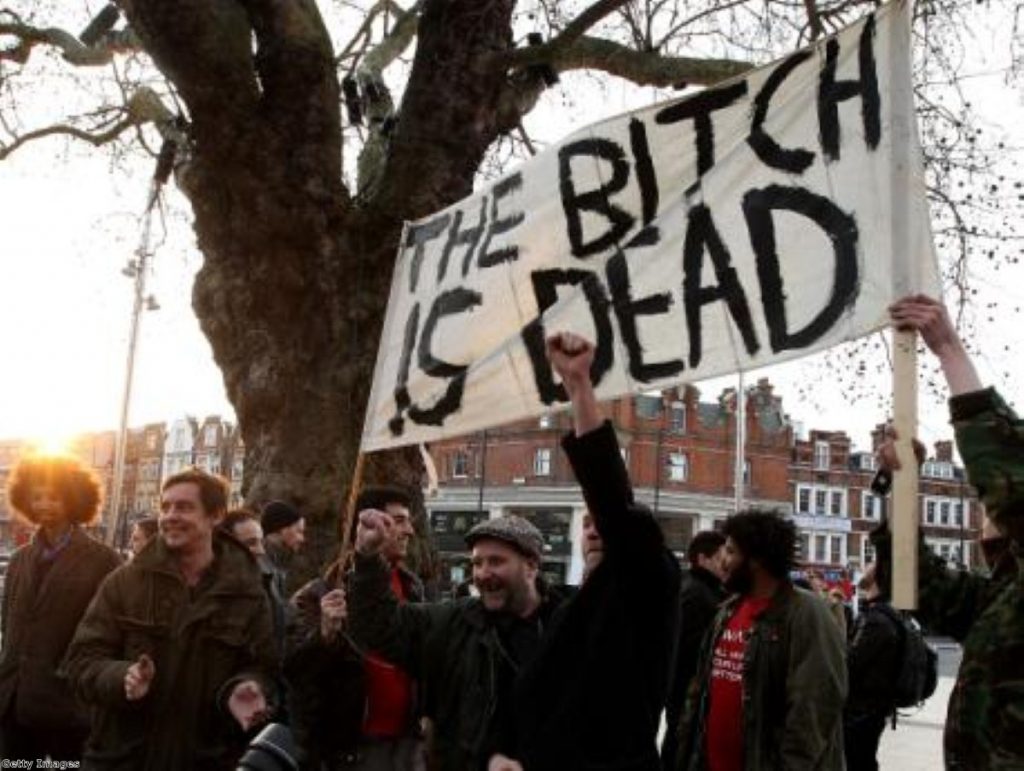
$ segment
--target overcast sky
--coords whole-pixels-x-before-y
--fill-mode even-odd
[[[4,374],[0,384],[0,438],[39,438],[117,426],[123,389],[133,282],[120,273],[136,247],[152,163],[148,161],[115,168],[103,153],[53,138],[32,144],[0,164],[0,327],[4,332]],[[166,230],[158,218],[153,227],[157,246],[150,288],[162,308],[144,314],[130,423],[134,425],[188,414],[232,416],[221,377],[191,309],[191,281],[201,262],[192,231],[187,203],[178,191],[170,189]],[[843,380],[829,371],[820,358],[748,374],[748,383],[765,374],[775,382],[788,413],[807,428],[845,429],[864,447],[870,427],[885,417],[873,397],[854,404],[844,393]],[[999,386],[1012,398],[1022,393],[1024,342],[1017,330],[1023,317],[986,319],[985,302],[998,300],[1001,308],[1024,306],[1024,266],[1018,265],[994,271],[979,264],[973,278],[981,292],[978,328],[986,354],[978,363],[984,380]],[[558,94],[552,91],[525,123],[534,139],[554,141],[585,123],[651,102],[654,92],[614,84],[591,100],[578,98],[593,86],[591,80],[563,77],[563,87],[574,90],[576,109],[560,110]],[[970,68],[979,75],[969,81],[977,103],[1006,140],[1008,164],[1024,155],[1024,114],[1019,93],[1002,85],[998,72],[1007,65],[997,51],[993,59],[980,58]],[[950,435],[942,404],[922,396],[921,435],[928,442]],[[705,399],[712,399],[735,378],[699,384]],[[52,103],[41,108],[60,103],[62,84],[55,84]],[[797,397],[800,391],[813,393],[813,399]]]

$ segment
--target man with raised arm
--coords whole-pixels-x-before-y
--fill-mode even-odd
[[[526,769],[620,769],[656,771],[661,768],[656,740],[661,712],[667,696],[678,617],[681,571],[675,557],[666,549],[663,534],[649,509],[636,503],[613,425],[602,417],[590,378],[595,346],[578,336],[564,332],[547,340],[547,354],[571,401],[575,431],[561,442],[588,504],[584,542],[589,571],[580,591],[560,608],[534,661],[525,668],[516,687],[515,714],[517,718],[510,754]]]
[[[895,328],[916,330],[939,361],[950,391],[949,406],[959,451],[971,483],[976,488],[992,524],[1010,543],[993,562],[991,575],[949,570],[943,561],[922,546],[919,552],[919,607],[915,614],[928,626],[963,643],[963,657],[949,703],[944,735],[945,768],[966,771],[1024,768],[1024,573],[1021,569],[1020,547],[1024,536],[1024,423],[993,388],[984,388],[943,304],[929,296],[907,296],[889,308]],[[877,551],[880,584],[888,586],[891,562],[891,544],[886,526],[873,533]],[[891,468],[900,467],[890,443],[881,449],[881,462]]]

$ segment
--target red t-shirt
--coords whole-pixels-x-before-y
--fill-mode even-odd
[[[740,602],[715,644],[711,671],[710,700],[707,717],[706,750],[708,771],[743,771],[743,717],[742,710],[744,654],[754,620],[770,604],[770,599],[748,597]]]
[[[404,671],[372,653],[368,653],[365,659],[366,693],[366,710],[362,730],[364,736],[377,739],[398,738],[407,732],[413,696],[412,691],[413,685],[412,680]],[[405,602],[405,594],[398,569],[391,572],[391,588],[400,602]]]

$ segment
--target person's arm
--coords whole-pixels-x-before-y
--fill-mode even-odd
[[[983,386],[972,362],[950,319],[945,305],[939,301],[924,295],[915,295],[902,298],[890,307],[890,314],[897,329],[902,331],[909,330],[918,331],[928,348],[938,357],[948,385],[953,396],[981,390]]]
[[[786,712],[781,747],[782,767],[790,771],[798,771],[824,768],[828,753],[839,730],[848,685],[845,655],[845,643],[841,632],[824,603],[813,600],[802,604],[790,631],[789,667],[786,680]]]
[[[66,654],[62,667],[77,695],[86,703],[111,708],[123,708],[130,705],[125,690],[125,679],[129,669],[135,662],[125,659],[123,631],[116,621],[121,614],[119,598],[124,570],[119,568],[104,579],[81,621]]]
[[[590,379],[590,370],[595,351],[593,344],[578,336],[568,333],[560,333],[547,340],[547,354],[554,370],[560,376],[572,403],[575,432],[563,439],[563,446],[581,488],[588,509],[603,540],[606,558],[629,544],[634,523],[643,515],[632,516],[633,492],[614,429],[601,415]],[[663,545],[663,541],[647,543],[648,552]],[[645,540],[649,542],[654,535],[652,529],[640,526],[649,531]],[[655,530],[657,525],[649,518]]]
[[[348,577],[348,622],[351,635],[355,642],[370,649],[416,678],[421,677],[421,655],[425,647],[427,638],[433,628],[453,607],[451,603],[400,603],[391,590],[389,568],[379,553],[385,538],[385,529],[392,526],[390,518],[385,512],[368,510],[360,512],[355,544],[354,568]]]
[[[601,427],[604,422],[591,381],[590,372],[594,360],[595,350],[593,344],[581,337],[570,333],[561,333],[551,336],[546,342],[546,353],[554,369],[559,375],[571,402],[576,436],[580,437]]]

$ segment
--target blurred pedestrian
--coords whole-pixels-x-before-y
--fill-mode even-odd
[[[136,557],[142,550],[158,533],[158,521],[156,517],[148,516],[137,519],[133,522],[129,538],[128,546],[131,558]]]
[[[261,573],[261,584],[270,604],[274,631],[274,637],[278,652],[283,656],[288,618],[288,601],[281,592],[281,587],[277,572],[266,554],[262,529],[259,517],[251,510],[243,508],[229,510],[219,525],[220,529],[235,538],[254,556]]]
[[[17,516],[37,528],[30,543],[16,550],[10,563],[4,587],[2,614],[2,649],[0,653],[0,755],[7,759],[79,760],[89,728],[89,717],[58,670],[78,624],[102,580],[119,565],[117,553],[85,534],[81,526],[92,523],[99,511],[101,492],[99,480],[76,459],[66,457],[28,456],[16,464],[7,487],[8,501]]]
[[[670,683],[665,720],[669,730],[665,731],[661,751],[663,769],[674,771],[678,752],[678,734],[675,728],[679,724],[690,683],[696,670],[703,642],[721,604],[727,596],[723,583],[725,575],[725,537],[717,531],[701,531],[694,536],[687,550],[687,557],[690,567],[684,577],[680,595],[680,618],[674,670]]]
[[[904,641],[901,620],[889,603],[888,592],[877,583],[875,566],[870,566],[858,582],[862,594],[859,614],[854,623],[848,653],[849,693],[844,712],[844,743],[847,771],[877,771],[878,765],[876,757],[881,736],[887,720],[894,713],[896,681],[900,673]]]

